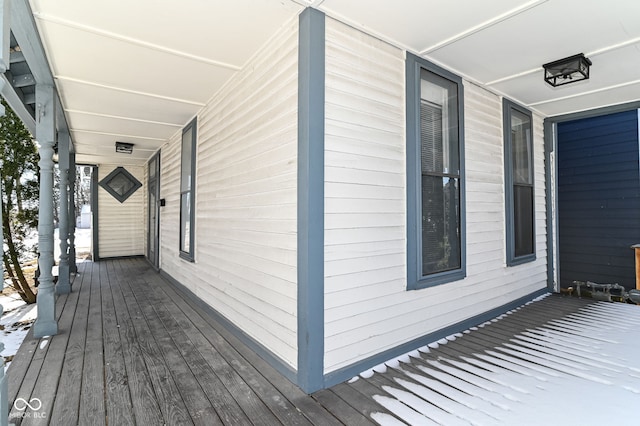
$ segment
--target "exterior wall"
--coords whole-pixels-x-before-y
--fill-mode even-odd
[[[467,279],[416,291],[406,291],[406,270],[405,79],[405,64],[403,51],[332,19],[327,19],[326,38],[325,237],[325,345],[324,370],[328,373],[518,299],[546,286],[546,242],[543,125],[542,118],[534,115],[534,144],[536,239],[536,261],[517,266],[506,268],[504,172],[503,163],[502,99],[468,82],[464,83],[466,185]]]
[[[178,256],[180,164],[180,132],[161,149],[160,197],[166,199],[166,206],[160,209],[161,268],[251,337],[294,369],[297,363],[297,124],[298,18],[288,25],[233,79],[216,95],[197,116],[198,138],[196,177],[195,262],[191,263]]]
[[[628,289],[635,288],[636,275],[633,255],[629,247],[640,242],[640,194],[638,110],[633,110],[561,123],[557,124],[558,199],[560,279],[562,287],[570,287],[574,280],[622,284]]]
[[[98,254],[100,258],[144,255],[144,242],[146,238],[144,220],[144,211],[145,196],[147,189],[145,182],[144,166],[125,166],[127,171],[143,184],[143,185],[122,204],[100,186],[97,186],[98,198],[98,234],[99,247]],[[98,183],[119,165],[107,165],[103,164],[98,167]]]

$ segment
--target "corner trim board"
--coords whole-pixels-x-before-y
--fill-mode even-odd
[[[298,348],[297,383],[305,392],[310,393],[324,388],[324,168],[325,72],[325,14],[313,8],[306,8],[299,17],[298,107],[298,185],[297,192],[298,204],[297,219],[298,257],[297,261],[298,293]]]

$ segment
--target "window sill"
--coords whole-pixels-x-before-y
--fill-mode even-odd
[[[195,261],[194,256],[188,253],[180,251],[179,256],[181,259],[194,263]]]
[[[507,267],[515,266],[523,264],[532,262],[536,260],[536,256],[535,253],[533,254],[527,255],[507,260]]]
[[[437,286],[461,280],[466,277],[466,272],[463,268],[458,270],[448,271],[435,274],[427,277],[423,277],[419,279],[409,279],[407,287],[407,290],[418,290]]]

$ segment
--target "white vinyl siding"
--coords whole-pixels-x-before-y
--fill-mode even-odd
[[[407,291],[406,271],[405,80],[405,64],[403,51],[332,19],[327,19],[325,178],[325,374],[505,304],[545,287],[546,283],[546,266],[544,161],[542,118],[533,116],[537,261],[507,269],[505,259],[505,222],[502,114],[502,103],[499,97],[468,82],[464,82],[466,191],[467,277],[463,280],[419,290]]]
[[[297,364],[297,68],[298,23],[296,18],[274,38],[218,93],[211,100],[197,116],[196,206],[195,213],[195,263],[188,263],[178,257],[179,194],[180,184],[180,133],[162,148],[161,197],[166,199],[166,206],[161,208],[161,268],[251,337],[295,369]]]
[[[145,197],[148,186],[144,185],[137,189],[131,196],[121,203],[104,189],[98,185],[98,235],[99,241],[98,254],[100,258],[145,255],[144,241],[146,237],[145,230]],[[144,166],[124,166],[125,169],[139,181],[144,183]],[[102,180],[118,166],[114,165],[101,164],[98,168],[98,182]]]

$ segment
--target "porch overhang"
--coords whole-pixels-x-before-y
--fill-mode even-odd
[[[143,164],[173,135],[181,129],[227,81],[231,79],[281,26],[295,18],[305,7],[316,7],[330,18],[342,21],[437,64],[493,92],[506,97],[547,117],[637,101],[640,97],[640,81],[634,71],[640,68],[640,23],[640,5],[636,2],[593,3],[585,7],[583,2],[548,0],[498,0],[466,4],[463,14],[455,3],[439,4],[410,0],[397,2],[353,0],[265,0],[257,2],[246,0],[202,3],[193,1],[157,5],[149,0],[132,5],[126,1],[81,3],[65,0],[53,3],[37,0],[13,0],[11,11],[13,36],[20,49],[10,73],[21,66],[18,58],[23,55],[30,72],[4,78],[9,84],[2,94],[33,131],[35,125],[33,99],[25,85],[30,74],[36,82],[55,85],[59,94],[60,124],[70,135],[79,163]],[[542,64],[583,51],[593,62],[591,79],[555,89],[544,83]],[[112,148],[116,140],[137,144],[133,156],[116,155]]]

